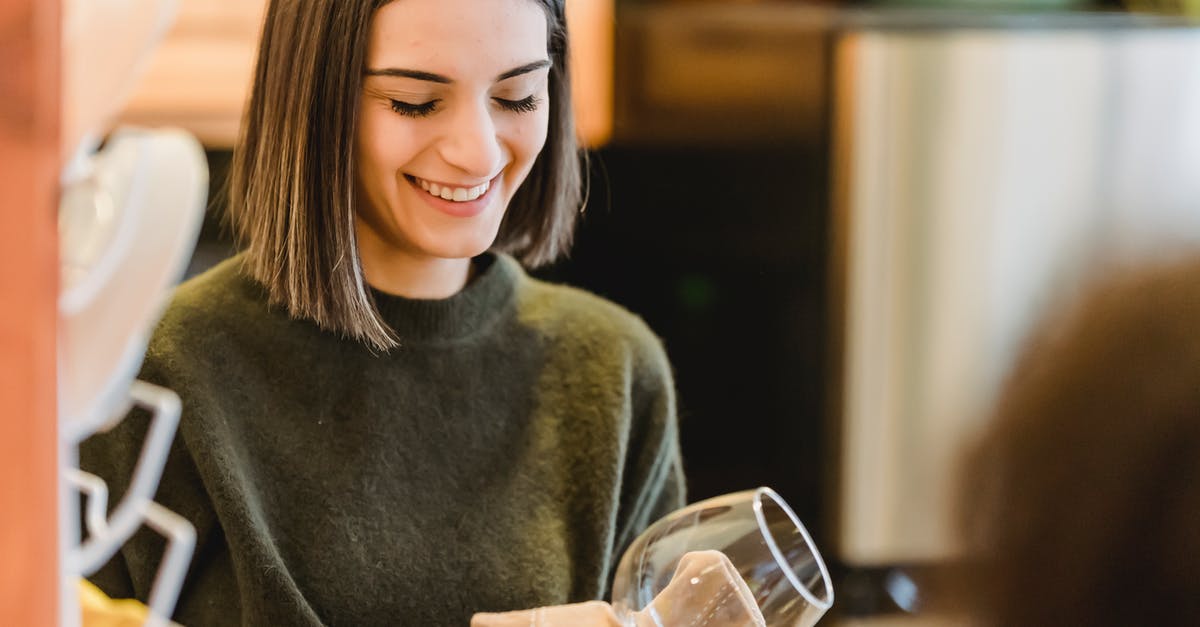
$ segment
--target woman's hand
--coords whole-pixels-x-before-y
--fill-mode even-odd
[[[477,613],[472,618],[470,627],[621,627],[621,623],[608,603],[597,601],[500,613]]]
[[[694,551],[683,556],[671,581],[646,608],[629,617],[634,627],[647,627],[703,624],[707,627],[761,627],[766,625],[751,591],[727,557],[719,551]],[[471,627],[624,627],[609,604],[598,601],[589,602],[502,613],[479,613],[472,618]]]

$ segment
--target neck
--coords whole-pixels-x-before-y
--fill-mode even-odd
[[[458,258],[448,259],[408,253],[369,238],[359,238],[360,254],[366,281],[371,286],[383,292],[412,299],[434,300],[448,298],[462,290],[471,278],[472,268],[471,258]]]

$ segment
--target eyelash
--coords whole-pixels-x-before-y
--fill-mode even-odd
[[[435,100],[419,104],[412,104],[392,99],[391,102],[391,107],[393,111],[407,117],[420,118],[430,115],[435,109],[438,101]]]
[[[527,97],[516,101],[496,98],[496,102],[503,108],[509,111],[517,113],[530,113],[536,111],[540,105],[540,100],[536,99],[533,95]]]
[[[403,116],[415,118],[424,118],[436,111],[438,100],[432,100],[418,105],[392,99],[390,103],[393,111]],[[532,95],[519,100],[510,100],[498,98],[493,99],[501,108],[514,113],[530,113],[536,111],[542,102]]]

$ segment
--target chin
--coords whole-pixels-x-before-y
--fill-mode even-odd
[[[478,236],[458,238],[432,243],[428,246],[424,247],[427,252],[433,256],[445,259],[469,259],[484,253],[493,245],[496,235],[493,233],[486,236]]]

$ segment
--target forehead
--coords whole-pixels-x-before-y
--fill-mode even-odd
[[[367,55],[368,68],[376,69],[391,67],[442,73],[452,76],[497,70],[493,74],[527,63],[547,58],[547,24],[545,10],[534,0],[393,0],[378,9],[372,19]]]

